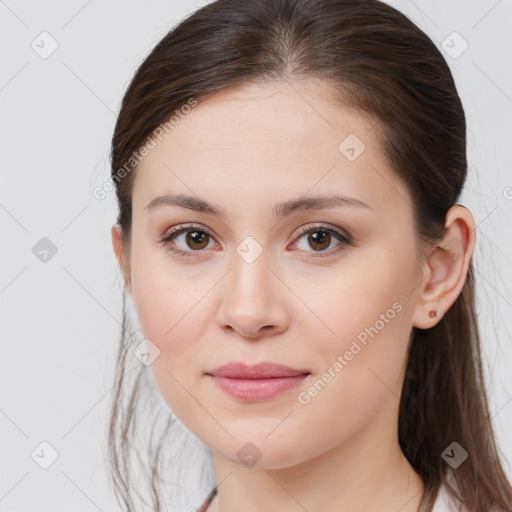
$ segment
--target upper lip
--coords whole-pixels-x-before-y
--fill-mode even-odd
[[[214,369],[206,374],[219,377],[249,379],[257,379],[281,377],[290,377],[308,374],[308,371],[296,369],[275,363],[269,362],[264,362],[254,365],[250,365],[240,362],[230,362]]]

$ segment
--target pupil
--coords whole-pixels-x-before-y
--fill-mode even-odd
[[[310,242],[313,248],[316,248],[317,250],[324,249],[329,246],[330,239],[330,235],[328,232],[324,231],[316,231],[318,232],[313,232],[310,236]],[[327,245],[323,244],[323,247],[321,243],[327,240]],[[322,247],[315,247],[318,243]],[[322,235],[318,236],[317,233],[322,233]]]
[[[192,231],[187,233],[187,245],[188,243],[191,248],[197,248],[199,247],[194,247],[195,244],[199,244],[201,246],[198,248],[203,248],[201,244],[205,241],[208,235],[206,233],[199,231]]]

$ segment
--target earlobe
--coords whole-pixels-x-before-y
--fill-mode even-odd
[[[119,265],[121,265],[121,259],[122,247],[120,227],[119,224],[114,224],[111,229],[111,236],[114,253]]]
[[[461,292],[465,282],[475,244],[475,226],[473,218],[469,210],[461,205],[453,205],[445,216],[445,231],[442,239],[433,249],[424,264],[424,272],[423,279],[420,284],[419,299],[416,305],[413,317],[413,326],[422,329],[428,329],[436,325],[457,299]]]
[[[131,285],[130,280],[127,276],[129,275],[129,271],[127,270],[128,264],[124,261],[123,252],[123,248],[121,227],[117,223],[112,226],[111,230],[111,234],[112,244],[115,256],[123,274],[128,293],[131,293]]]

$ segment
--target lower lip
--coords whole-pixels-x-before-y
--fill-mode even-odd
[[[226,393],[236,398],[248,401],[256,401],[268,399],[294,388],[308,376],[307,374],[290,377],[280,377],[257,379],[249,379],[229,378],[212,376],[213,380],[218,387]]]

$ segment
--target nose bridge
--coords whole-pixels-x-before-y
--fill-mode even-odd
[[[256,336],[262,328],[267,327],[282,328],[285,321],[283,306],[279,304],[280,296],[277,286],[282,286],[268,267],[271,266],[267,252],[253,237],[246,237],[236,248],[232,261],[232,269],[226,279],[223,304],[219,314],[219,321],[223,327],[229,326],[246,336]]]
[[[252,237],[246,237],[236,248],[233,258],[233,269],[231,273],[230,284],[230,295],[238,301],[251,302],[253,308],[256,307],[260,308],[271,299],[269,295],[272,284],[269,279],[273,277],[268,267],[269,262],[268,254],[258,242]]]

